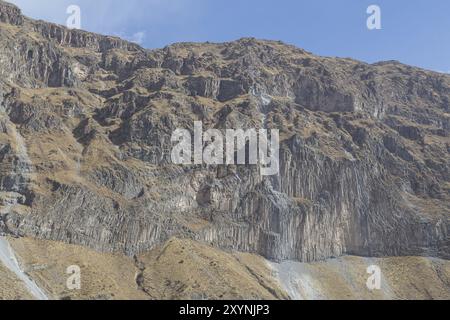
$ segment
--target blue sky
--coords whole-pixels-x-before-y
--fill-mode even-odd
[[[106,34],[117,35],[139,42],[146,48],[159,48],[175,42],[192,41],[224,42],[248,36],[265,39],[281,40],[320,55],[330,56],[349,57],[369,62],[385,60],[398,60],[405,63],[442,72],[450,72],[450,0],[264,0],[61,0],[8,0],[21,7],[26,15],[59,23],[64,24],[67,18],[66,9],[71,4],[79,5],[82,13],[82,29]],[[366,25],[367,15],[367,7],[374,4],[381,8],[382,29],[369,31]]]

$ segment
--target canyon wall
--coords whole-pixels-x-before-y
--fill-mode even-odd
[[[107,252],[119,252],[131,255],[145,252],[175,236],[197,240],[224,249],[256,253],[273,260],[313,261],[349,254],[365,256],[394,256],[411,255],[449,258],[450,176],[450,76],[409,66],[393,61],[369,64],[349,59],[320,57],[281,42],[246,39],[220,44],[180,43],[156,50],[147,50],[121,39],[75,30],[24,17],[16,7],[0,1],[0,231],[7,234],[68,242]],[[179,127],[193,131],[194,121],[202,121],[204,129],[268,128],[280,130],[280,173],[273,176],[261,176],[258,165],[174,165],[170,159],[172,132]]]

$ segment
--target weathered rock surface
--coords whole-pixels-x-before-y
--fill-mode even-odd
[[[319,57],[300,49],[278,42],[247,39],[221,44],[179,44],[151,51],[119,39],[75,30],[23,17],[17,8],[0,1],[0,231],[16,235],[55,240],[87,246],[101,251],[134,254],[145,252],[175,236],[194,239],[217,247],[255,253],[277,260],[313,261],[348,254],[367,256],[417,255],[449,258],[450,176],[450,76],[392,62],[368,64],[348,59]],[[256,166],[178,166],[170,162],[171,134],[177,128],[193,129],[193,121],[202,121],[205,129],[274,128],[281,130],[280,175],[262,178]]]

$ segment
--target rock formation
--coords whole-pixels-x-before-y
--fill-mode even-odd
[[[314,261],[349,254],[374,257],[411,255],[449,258],[450,176],[450,76],[404,65],[393,61],[371,64],[347,59],[320,57],[280,42],[245,39],[223,44],[180,43],[156,50],[147,50],[118,38],[103,36],[27,18],[14,6],[0,0],[0,232],[85,246],[101,251],[124,253],[131,256],[149,251],[174,237],[193,239],[221,249],[255,253],[273,260]],[[280,175],[263,177],[253,165],[182,166],[171,163],[171,135],[176,128],[193,129],[194,121],[202,121],[205,129],[271,128],[280,130]]]

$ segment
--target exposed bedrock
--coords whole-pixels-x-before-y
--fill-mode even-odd
[[[418,255],[449,258],[450,176],[450,76],[404,65],[393,61],[369,64],[349,59],[320,57],[281,42],[245,39],[223,44],[182,43],[155,50],[147,50],[122,40],[28,19],[15,7],[0,1],[0,232],[84,245],[102,251],[119,251],[131,255],[147,251],[175,236],[199,240],[224,249],[257,253],[274,260],[312,261],[348,254],[367,256]],[[278,129],[280,134],[280,172],[273,176],[261,177],[258,165],[175,165],[171,163],[172,133],[177,127],[193,131],[194,121],[202,121],[204,129]]]

